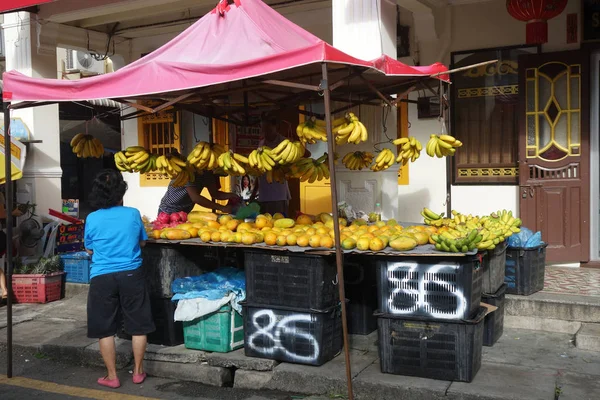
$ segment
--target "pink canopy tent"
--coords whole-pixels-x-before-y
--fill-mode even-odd
[[[37,79],[28,77],[15,71],[4,73],[4,109],[12,102],[11,108],[20,108],[56,102],[83,101],[110,98],[140,110],[122,118],[135,117],[172,107],[220,119],[224,118],[233,123],[245,124],[233,118],[235,114],[256,111],[267,103],[270,108],[295,107],[315,101],[324,102],[329,154],[334,154],[334,142],[331,127],[332,115],[359,104],[395,106],[405,94],[420,86],[434,92],[435,82],[448,79],[446,66],[438,63],[423,67],[411,67],[386,56],[370,61],[361,60],[344,53],[289,21],[259,0],[221,0],[215,9],[161,48],[114,73],[78,80]],[[340,298],[345,297],[334,158],[329,156],[331,192]],[[353,400],[345,301],[341,302],[344,343],[349,398]],[[11,306],[9,302],[8,312],[9,377],[12,373],[12,347]],[[135,100],[153,100],[162,103],[154,109],[140,104]],[[331,110],[331,101],[346,103],[344,108]],[[12,273],[12,261],[8,253],[8,280]],[[12,197],[7,195],[7,209],[12,209]],[[9,219],[7,236],[11,237],[12,224]],[[5,112],[6,127],[10,124],[9,113]]]
[[[177,92],[263,76],[323,62],[356,67],[392,77],[425,77],[447,70],[441,63],[425,67],[411,67],[386,56],[370,61],[360,60],[344,53],[286,19],[260,0],[237,0],[232,4],[225,7],[220,5],[161,48],[113,73],[79,80],[40,79],[28,77],[16,71],[4,72],[4,101],[78,101],[108,98],[135,98],[169,92]]]

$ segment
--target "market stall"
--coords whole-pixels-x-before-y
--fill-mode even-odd
[[[134,109],[122,119],[137,118],[167,111],[183,110],[244,127],[249,109],[254,113],[291,108],[307,117],[297,128],[298,140],[286,141],[274,148],[259,147],[246,156],[224,149],[213,143],[200,143],[185,157],[178,154],[155,154],[140,146],[129,147],[115,156],[117,167],[128,172],[165,174],[181,186],[193,178],[195,172],[218,169],[230,175],[265,174],[274,181],[293,177],[313,182],[330,176],[332,213],[296,219],[275,215],[257,215],[252,223],[208,214],[185,215],[191,221],[179,221],[171,226],[155,226],[149,231],[153,238],[152,246],[218,247],[243,249],[246,263],[257,252],[268,252],[274,263],[285,264],[296,255],[334,260],[338,291],[322,309],[339,303],[342,334],[330,348],[345,351],[349,398],[353,399],[345,300],[344,259],[346,255],[389,257],[389,261],[379,261],[382,272],[405,268],[405,273],[414,273],[415,263],[431,265],[433,269],[417,272],[423,274],[465,275],[460,288],[477,288],[472,282],[484,279],[476,265],[477,252],[492,250],[518,229],[519,221],[507,213],[480,218],[459,214],[446,218],[424,208],[424,225],[402,226],[394,221],[369,221],[359,218],[343,218],[338,209],[335,166],[337,145],[364,143],[369,133],[359,117],[348,110],[361,104],[394,108],[406,94],[415,89],[429,90],[443,97],[442,82],[447,81],[449,72],[441,63],[425,67],[411,67],[384,56],[372,61],[359,60],[343,53],[293,24],[258,0],[223,0],[215,9],[163,47],[114,73],[78,81],[35,79],[13,72],[4,73],[5,125],[10,125],[9,110],[58,102],[109,98]],[[429,157],[452,156],[463,143],[443,132],[433,136],[426,145],[412,138],[396,139],[393,144],[400,147],[398,156],[386,148],[376,155],[366,152],[350,152],[338,158],[350,169],[368,168],[379,171],[418,160],[423,148]],[[447,305],[455,306],[451,318],[480,318],[472,325],[481,330],[479,304],[481,283],[471,296],[454,297]],[[74,151],[85,157],[100,153],[100,145],[91,137],[82,135],[73,139]],[[421,297],[408,311],[395,311],[382,302],[379,310],[387,315],[379,321],[388,321],[390,315],[415,314],[414,309],[425,310],[428,302]],[[303,157],[305,145],[317,141],[327,141],[327,154],[317,159]],[[300,107],[311,102],[323,102],[325,112],[318,116]],[[322,363],[335,354],[319,358],[299,360],[312,364]],[[279,307],[295,307],[287,296],[278,302]],[[261,311],[249,303],[244,308],[254,316]],[[478,368],[472,368],[470,373],[455,378],[469,381]],[[447,261],[442,272],[436,266],[442,258]],[[415,278],[415,285],[426,285],[424,278]],[[385,272],[379,283],[386,281],[392,272]],[[345,104],[337,109],[331,109],[334,102]],[[305,315],[314,304],[304,304]],[[169,282],[178,277],[172,275],[163,279]],[[248,285],[254,284],[247,269]],[[9,347],[12,342],[9,317]],[[13,267],[9,260],[9,280]],[[425,296],[423,289],[414,296]],[[155,106],[142,105],[151,100]],[[289,316],[289,309],[279,317]],[[315,299],[324,297],[313,293]]]

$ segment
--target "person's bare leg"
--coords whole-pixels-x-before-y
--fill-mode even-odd
[[[8,293],[8,291],[6,283],[6,279],[2,266],[0,266],[0,297],[7,297]]]
[[[114,336],[110,336],[99,340],[99,345],[101,354],[107,369],[107,379],[110,380],[117,379],[116,366],[116,352]]]
[[[134,363],[135,363],[133,371],[134,375],[139,375],[144,373],[143,364],[143,360],[145,353],[147,345],[147,335],[137,335],[132,337],[132,345],[134,357]]]

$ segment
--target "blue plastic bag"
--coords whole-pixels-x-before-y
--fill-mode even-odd
[[[534,248],[539,246],[543,243],[542,238],[542,233],[538,231],[533,235],[529,238],[523,247],[528,248]]]

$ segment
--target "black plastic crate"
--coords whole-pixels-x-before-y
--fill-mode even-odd
[[[244,347],[246,356],[270,359],[286,362],[319,366],[331,360],[341,351],[343,344],[341,310],[341,306],[337,305],[327,310],[310,312],[298,309],[288,308],[271,308],[263,306],[245,304],[243,308],[244,330]]]
[[[436,319],[470,319],[477,311],[481,300],[482,288],[482,268],[478,257],[474,255],[458,257],[426,257],[411,259],[397,259],[378,261],[378,292],[379,310],[384,313],[399,316],[424,316]]]
[[[537,247],[529,249],[524,248],[510,247],[506,250],[505,281],[507,285],[507,293],[527,296],[537,292],[544,288],[546,252],[547,244],[543,244]]]
[[[183,330],[183,322],[174,320],[174,313],[176,309],[177,303],[173,302],[169,299],[151,297],[151,305],[153,318],[156,329],[154,332],[147,335],[149,343],[154,344],[168,346],[176,346],[184,343]],[[124,331],[122,316],[119,323],[120,328],[117,334],[119,338],[131,340],[131,335]]]
[[[154,244],[150,243],[142,249],[143,267],[145,271],[146,280],[151,296],[163,298],[171,298],[173,295],[171,283],[176,279],[191,276],[197,276],[211,270],[216,269],[219,265],[218,253],[218,248],[176,245]]]
[[[482,294],[482,302],[497,307],[497,310],[485,316],[484,324],[483,345],[486,346],[493,346],[503,334],[504,320],[505,298],[507,286],[504,283],[495,294],[490,295]]]
[[[348,301],[347,308],[348,333],[358,335],[367,335],[377,329],[377,319],[373,314],[377,308],[376,263],[376,258],[371,256],[349,255],[344,256],[344,264],[345,296]]]
[[[333,257],[274,251],[267,251],[245,250],[245,262],[247,302],[251,304],[258,304],[276,307],[289,307],[310,310],[321,310],[329,308],[339,303],[337,272]]]
[[[451,381],[471,382],[481,367],[483,331],[485,308],[480,307],[474,319],[470,320],[449,321],[445,320],[433,320],[421,317],[407,318],[400,318],[382,315],[378,318],[378,332],[381,372],[391,374],[412,376]]]
[[[506,258],[507,242],[505,241],[498,245],[492,250],[483,251],[478,253],[482,260],[482,272],[483,276],[482,285],[482,294],[493,294],[497,292],[500,287],[504,284]]]

